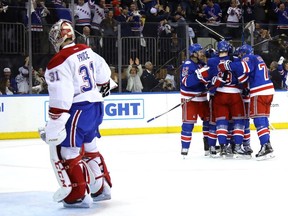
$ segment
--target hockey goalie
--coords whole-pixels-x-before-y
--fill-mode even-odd
[[[96,140],[100,138],[99,125],[102,123],[104,110],[103,105],[104,97],[109,95],[110,89],[110,78],[111,72],[109,67],[103,58],[97,54],[89,47],[84,44],[74,44],[75,34],[70,22],[66,20],[60,20],[53,25],[49,33],[49,39],[55,49],[56,53],[47,66],[45,73],[45,78],[48,85],[49,97],[49,114],[50,118],[45,127],[39,129],[40,137],[49,145],[50,153],[51,163],[60,187],[53,196],[54,201],[62,202],[65,208],[90,208],[93,202],[111,199],[111,189],[112,185],[109,173],[103,157],[96,146]]]

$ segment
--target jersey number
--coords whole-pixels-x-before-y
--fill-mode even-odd
[[[94,79],[93,73],[94,75],[94,69],[93,64],[91,61],[89,64],[89,68],[85,65],[80,66],[79,71],[79,75],[81,75],[84,83],[85,84],[81,86],[81,91],[84,92],[88,91],[95,87],[94,85],[93,87],[93,80],[91,80],[91,74],[93,79]],[[95,81],[94,82],[95,84]]]
[[[266,64],[262,63],[258,65],[259,70],[264,70],[264,80],[269,80],[269,75],[268,70]]]

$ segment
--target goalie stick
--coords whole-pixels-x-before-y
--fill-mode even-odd
[[[210,90],[206,90],[206,91],[201,92],[192,97],[191,97],[188,99],[187,99],[173,107],[165,112],[152,118],[148,120],[147,119],[147,123],[148,123],[164,115],[177,108],[187,103],[188,102],[189,102],[196,97],[197,97],[208,92]]]

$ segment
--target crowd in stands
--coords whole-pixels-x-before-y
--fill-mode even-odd
[[[159,37],[171,39],[168,45],[160,43],[161,54],[164,58],[166,52],[178,52],[186,46],[179,38],[186,38],[185,26],[189,25],[189,35],[192,44],[196,39],[195,35],[200,34],[201,26],[195,25],[195,21],[199,21],[205,24],[215,31],[225,35],[225,38],[251,41],[253,36],[254,44],[261,43],[254,50],[264,55],[269,53],[269,42],[262,44],[262,41],[271,40],[277,36],[281,38],[278,45],[280,54],[285,60],[281,63],[282,69],[277,66],[270,68],[279,71],[286,71],[272,74],[280,74],[282,81],[287,75],[287,54],[288,43],[286,38],[288,34],[288,1],[276,0],[187,0],[87,0],[44,0],[32,0],[31,10],[27,10],[29,1],[9,0],[0,0],[0,22],[28,24],[29,11],[31,12],[31,29],[34,38],[38,38],[35,43],[42,47],[48,43],[43,41],[43,34],[48,35],[50,26],[60,19],[66,19],[74,23],[77,34],[76,43],[85,43],[95,49],[100,46],[108,53],[104,58],[111,57],[108,52],[115,52],[117,34],[121,29],[121,37],[140,37],[139,43],[143,46],[148,46],[149,41],[144,39],[148,37],[155,38]],[[141,56],[131,56],[125,76],[126,81],[123,91],[140,92],[159,90],[174,90],[178,88],[174,78],[170,81],[164,77],[160,78],[148,68],[154,63],[146,62],[141,72],[140,66]],[[5,70],[1,74],[1,94],[7,94],[16,93],[20,94],[28,92],[29,80],[27,76],[27,67],[26,62],[19,69],[19,74],[13,74],[17,84],[9,78],[2,78],[11,69],[1,65]],[[41,68],[33,69],[33,80],[34,92],[46,92]],[[167,77],[177,76],[176,69],[179,65],[167,65]],[[206,35],[220,40],[208,31]],[[286,88],[281,83],[279,88]],[[149,88],[145,82],[149,80]],[[279,66],[278,59],[274,59]],[[164,49],[169,46],[169,51]],[[9,86],[9,92],[5,86]],[[140,76],[140,80],[135,77]],[[120,23],[120,29],[117,28]]]

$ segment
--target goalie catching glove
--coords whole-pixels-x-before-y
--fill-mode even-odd
[[[100,85],[99,86],[100,90],[99,88],[99,91],[102,95],[103,98],[108,96],[110,93],[110,79],[107,83]]]
[[[46,142],[47,144],[56,146],[57,145],[61,144],[65,139],[67,135],[65,127],[66,123],[68,120],[70,116],[70,114],[65,112],[66,113],[62,113],[59,118],[55,119],[50,119],[45,127],[46,128],[39,128],[38,131],[42,140]]]

